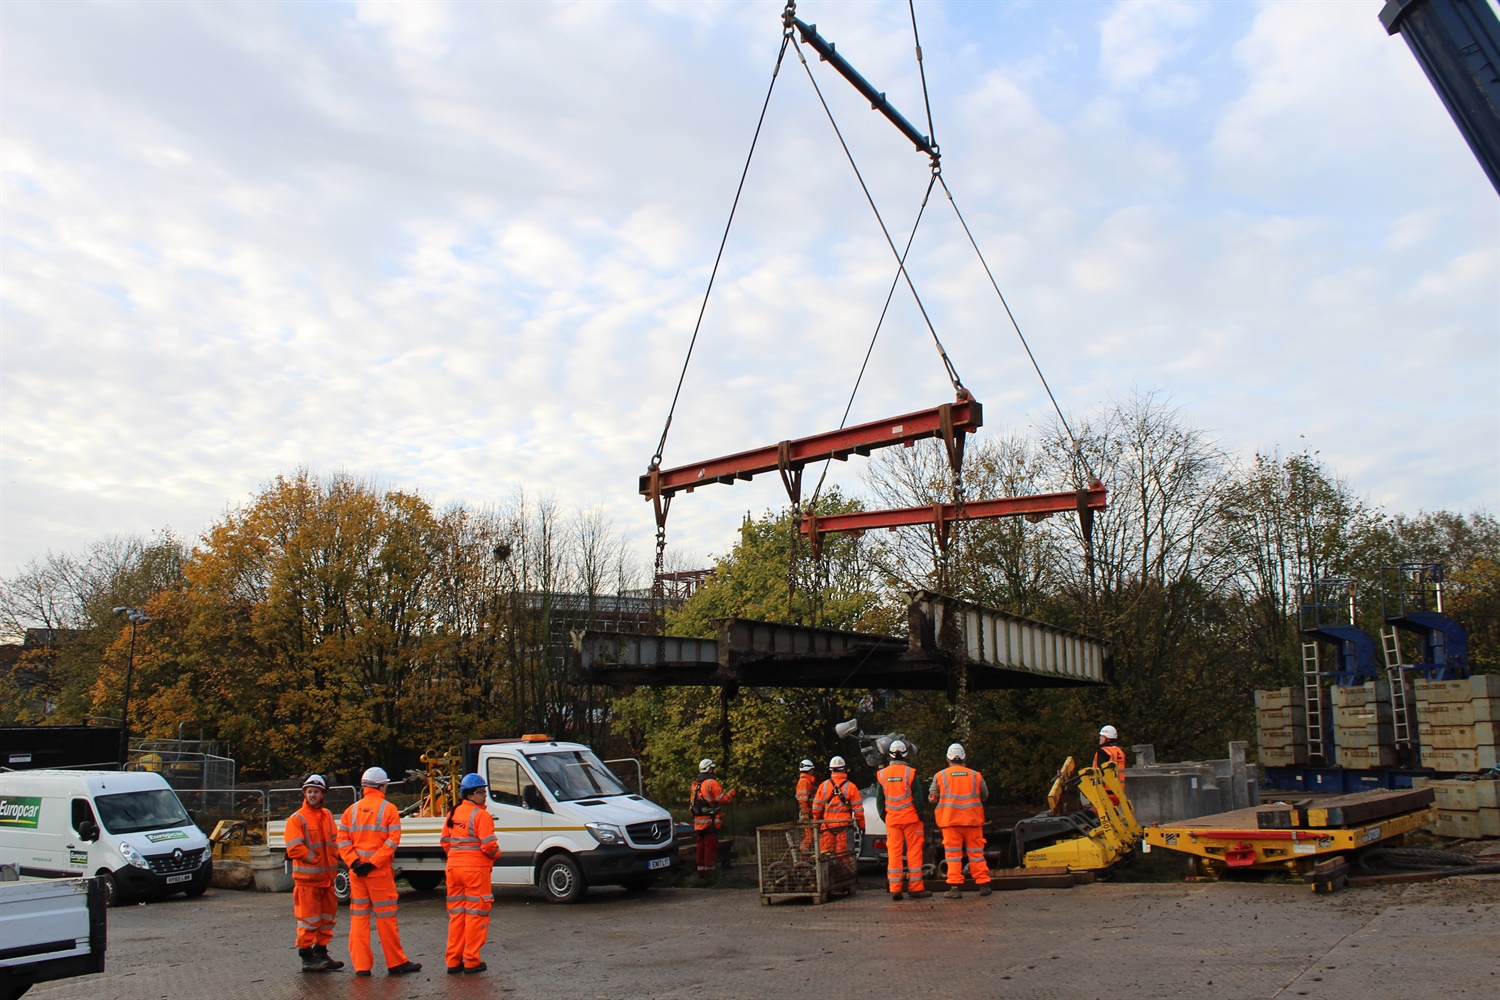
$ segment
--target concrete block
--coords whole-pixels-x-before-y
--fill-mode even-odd
[[[1412,686],[1418,701],[1441,702],[1462,702],[1480,698],[1500,698],[1500,674],[1481,674],[1462,680],[1440,681],[1429,681],[1419,678]]]
[[[1331,702],[1336,709],[1342,706],[1354,706],[1386,702],[1390,702],[1390,686],[1388,682],[1378,681],[1356,686],[1333,686],[1329,689]]]
[[[1284,747],[1259,747],[1258,752],[1259,763],[1263,767],[1281,767],[1305,765],[1309,762],[1309,754],[1307,746],[1303,744]]]
[[[1256,714],[1257,726],[1266,729],[1275,729],[1287,726],[1305,726],[1306,714],[1305,708],[1299,705],[1268,708],[1258,708]]]
[[[1469,811],[1447,810],[1439,808],[1437,812],[1437,821],[1428,827],[1437,835],[1442,836],[1470,839],[1500,837],[1500,809],[1481,809]]]
[[[1362,727],[1375,722],[1390,722],[1393,717],[1392,705],[1387,702],[1378,702],[1373,704],[1366,704],[1338,707],[1334,709],[1333,720],[1335,727],[1342,726]]]
[[[1433,789],[1437,808],[1453,811],[1476,811],[1483,808],[1493,809],[1500,808],[1500,780],[1471,781],[1455,779],[1426,780],[1426,786]]]
[[[1337,758],[1339,765],[1347,769],[1364,770],[1382,767],[1392,767],[1397,765],[1398,759],[1396,748],[1388,745],[1374,745],[1363,747],[1338,747]]]
[[[1443,726],[1460,725],[1472,725],[1482,722],[1500,722],[1500,698],[1477,698],[1463,702],[1445,702],[1417,701],[1416,706],[1416,717],[1420,722]]]
[[[1211,771],[1194,765],[1158,765],[1150,768],[1127,768],[1126,773],[1126,791],[1137,818],[1143,825],[1193,818],[1218,812],[1223,808],[1220,793]]]
[[[1500,725],[1492,721],[1468,726],[1436,726],[1425,723],[1418,725],[1421,745],[1444,749],[1476,749],[1481,746],[1500,744],[1497,734],[1500,730]]]
[[[1307,734],[1305,726],[1288,726],[1283,728],[1265,728],[1257,730],[1257,745],[1263,748],[1283,748],[1299,744],[1307,744]]]
[[[1340,749],[1360,749],[1383,745],[1394,745],[1394,731],[1390,724],[1380,724],[1376,726],[1357,728],[1335,728],[1334,733],[1334,745]]]
[[[1254,692],[1255,701],[1257,709],[1276,709],[1293,706],[1300,707],[1305,704],[1305,695],[1301,687],[1284,687],[1279,689],[1269,690],[1258,690]]]
[[[1500,760],[1497,756],[1497,748],[1491,744],[1470,749],[1422,747],[1421,752],[1422,765],[1441,772],[1458,773],[1477,772],[1495,767]]]

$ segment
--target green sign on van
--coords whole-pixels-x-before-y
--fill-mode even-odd
[[[24,828],[33,829],[37,828],[42,798],[17,796],[6,798],[0,798],[0,828]]]

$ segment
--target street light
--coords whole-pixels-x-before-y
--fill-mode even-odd
[[[127,665],[121,723],[120,765],[123,771],[128,762],[128,715],[133,665],[133,658],[137,626],[152,621],[146,613],[138,609],[129,607],[114,607],[113,614],[117,616],[124,615],[131,626],[131,637]]]

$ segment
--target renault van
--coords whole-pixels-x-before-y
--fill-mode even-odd
[[[107,888],[111,905],[127,900],[159,898],[178,892],[197,897],[208,888],[212,872],[211,847],[163,776],[148,772],[32,770],[0,773],[0,863],[16,863],[23,876],[48,877],[98,876]]]

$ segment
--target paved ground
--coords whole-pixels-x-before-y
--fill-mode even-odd
[[[200,900],[178,899],[111,910],[108,967],[103,975],[39,985],[27,997],[138,1000],[329,998],[396,1000],[409,997],[624,998],[1006,997],[1129,1000],[1133,998],[1500,998],[1500,876],[1345,891],[1322,898],[1295,884],[1192,883],[1112,884],[998,893],[988,898],[893,902],[877,889],[819,907],[796,903],[762,906],[754,890],[665,888],[638,895],[598,889],[581,905],[562,907],[522,893],[497,898],[486,955],[489,975],[447,977],[442,970],[445,917],[441,895],[402,893],[400,919],[405,947],[426,969],[414,977],[356,979],[347,973],[301,975],[292,946],[291,896],[214,890]],[[333,954],[347,960],[346,917],[342,912]]]

